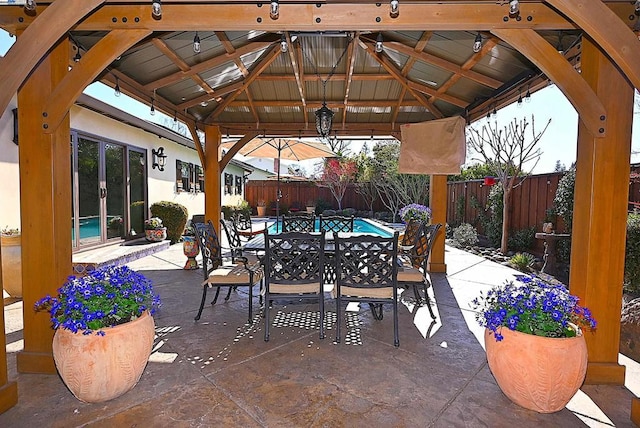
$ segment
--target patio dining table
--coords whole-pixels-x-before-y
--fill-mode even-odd
[[[260,234],[255,236],[250,240],[243,246],[243,251],[259,252],[265,250],[265,234]],[[334,232],[325,232],[325,252],[331,253],[335,252]],[[338,235],[342,238],[353,237],[357,236],[370,235],[362,232],[338,232]],[[319,232],[310,232],[308,233],[319,234]]]

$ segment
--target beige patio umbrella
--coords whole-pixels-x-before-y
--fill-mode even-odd
[[[280,159],[299,161],[317,158],[336,157],[337,155],[326,145],[317,141],[308,141],[292,139],[278,138],[254,138],[238,151],[245,157],[257,157],[278,159],[276,210],[276,223],[279,219],[280,185]],[[236,143],[223,143],[222,148],[230,148]]]

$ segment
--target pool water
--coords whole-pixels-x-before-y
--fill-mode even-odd
[[[389,229],[370,220],[365,219],[361,218],[355,218],[354,221],[354,232],[365,233],[377,235],[383,237],[389,237],[393,236],[393,230]],[[275,222],[268,229],[269,233],[277,233],[276,230],[282,231],[282,225],[280,220],[277,227]],[[319,229],[319,218],[317,218],[315,224],[315,230],[318,231]]]

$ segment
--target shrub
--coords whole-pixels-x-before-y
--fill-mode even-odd
[[[509,264],[514,268],[520,271],[524,272],[528,272],[535,261],[535,257],[534,255],[524,252],[522,253],[517,253],[509,259]]]
[[[474,245],[478,243],[478,235],[476,229],[471,225],[467,223],[464,223],[457,227],[453,231],[453,242],[455,246],[461,247],[465,247]]]
[[[535,227],[530,227],[510,232],[508,240],[508,247],[517,250],[524,250],[532,248],[534,244],[535,234]]]
[[[345,208],[344,210],[343,208],[341,215],[349,217],[356,214],[356,210],[353,208]]]
[[[575,171],[575,166],[572,166],[559,181],[553,204],[556,214],[560,216],[564,221],[567,232],[571,232],[572,225],[574,198],[575,178],[576,169]]]
[[[316,207],[315,211],[316,215],[323,213],[326,210],[331,209],[333,208],[332,204],[321,198],[319,198],[316,202]]]
[[[167,229],[167,236],[173,244],[180,241],[183,232],[188,218],[188,213],[187,208],[180,204],[168,201],[161,201],[155,203],[150,206],[150,209],[152,216],[160,218]]]
[[[502,235],[503,200],[503,190],[501,186],[496,185],[491,188],[488,198],[485,213],[481,220],[485,234],[490,243],[494,247],[500,247]]]
[[[640,293],[640,213],[634,212],[628,215],[627,222],[626,252],[625,257],[624,282],[624,290],[631,293]]]

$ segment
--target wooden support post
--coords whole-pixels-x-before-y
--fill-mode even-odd
[[[579,296],[583,305],[591,309],[598,324],[595,333],[586,333],[588,349],[588,365],[586,382],[593,384],[624,384],[625,367],[618,363],[622,293],[625,252],[626,226],[634,90],[610,59],[599,50],[590,39],[584,37],[582,44],[582,76],[594,90],[603,103],[607,112],[607,123],[606,136],[597,138],[592,135],[583,122],[579,121],[571,261],[570,284],[571,293]]]
[[[219,233],[220,227],[221,205],[221,172],[219,162],[219,158],[221,139],[220,126],[215,126],[205,125],[205,162],[204,166],[205,178],[205,219],[212,221],[215,228]]]
[[[47,99],[68,71],[69,52],[67,39],[62,39],[39,64],[18,92],[19,136],[20,140],[19,154],[22,255],[23,308],[24,326],[24,350],[17,355],[17,371],[25,373],[56,373],[52,355],[52,330],[49,316],[47,312],[34,313],[34,302],[48,294],[53,295],[72,272],[71,211],[71,162],[69,113],[65,115],[58,129],[53,134],[45,134],[41,125],[42,111],[42,101]]]
[[[14,381],[9,382],[8,377],[6,350],[6,339],[4,317],[4,304],[0,311],[0,414],[17,404],[18,395],[16,382]],[[2,286],[2,255],[0,249],[0,286]]]
[[[637,426],[640,426],[640,398],[634,397],[632,400],[631,419]]]
[[[445,227],[447,219],[447,175],[431,175],[430,179],[429,200],[430,207],[432,210],[432,223],[440,223],[443,225],[436,238],[429,257],[428,270],[431,272],[439,272],[446,273],[445,254]]]

